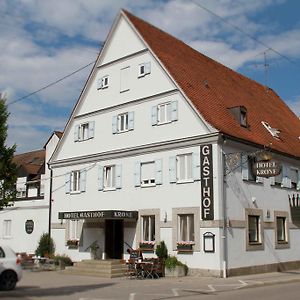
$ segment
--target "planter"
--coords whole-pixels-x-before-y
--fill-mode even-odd
[[[78,245],[68,245],[68,249],[78,249]]]
[[[184,277],[185,275],[185,270],[184,266],[175,266],[175,268],[171,269],[165,268],[165,277]]]
[[[192,252],[193,250],[193,244],[177,244],[177,251],[180,252]]]
[[[154,244],[146,243],[141,243],[140,242],[139,247],[142,251],[146,251],[153,252],[154,250]]]

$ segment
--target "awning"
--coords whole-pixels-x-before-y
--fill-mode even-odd
[[[95,211],[83,211],[63,212],[59,212],[58,214],[58,218],[61,219],[133,219],[137,220],[138,218],[138,212],[136,211],[132,211],[112,210],[99,210]]]

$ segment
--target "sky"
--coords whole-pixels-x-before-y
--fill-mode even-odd
[[[92,68],[91,63],[95,61],[112,24],[120,9],[124,8],[143,19],[182,40],[193,48],[252,79],[270,87],[286,102],[296,115],[300,117],[300,0],[186,0],[22,0],[0,0],[0,92],[5,94],[9,113],[7,145],[17,144],[17,153],[41,149],[55,129],[62,132]],[[47,88],[43,88],[87,65],[88,67]]]

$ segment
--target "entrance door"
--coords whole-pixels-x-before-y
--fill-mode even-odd
[[[116,259],[121,259],[122,257],[123,251],[124,233],[124,229],[123,220],[105,220],[105,251],[107,258]]]

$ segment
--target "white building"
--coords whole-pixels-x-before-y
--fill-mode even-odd
[[[17,191],[17,198],[12,207],[7,207],[0,211],[0,244],[4,244],[8,245],[17,252],[21,252],[34,253],[37,247],[40,236],[49,231],[49,205],[50,171],[46,163],[52,154],[61,136],[61,132],[54,132],[45,145],[43,149],[20,154],[14,156],[14,162],[17,166],[18,170],[18,176],[16,185]]]
[[[207,273],[217,275],[257,272],[300,266],[300,231],[295,220],[296,212],[292,217],[289,197],[299,194],[300,121],[273,91],[237,73],[201,54],[180,41],[125,11],[121,11],[114,23],[106,41],[66,126],[64,133],[50,161],[54,177],[52,195],[53,201],[51,225],[57,252],[69,254],[75,261],[91,257],[88,248],[95,240],[100,246],[100,251],[110,258],[126,258],[128,245],[134,248],[147,246],[149,255],[153,256],[152,245],[164,240],[170,253],[188,265],[191,273]],[[275,177],[266,178],[254,176],[251,167],[265,150],[273,156],[267,169],[272,169],[275,158],[283,171]]]

